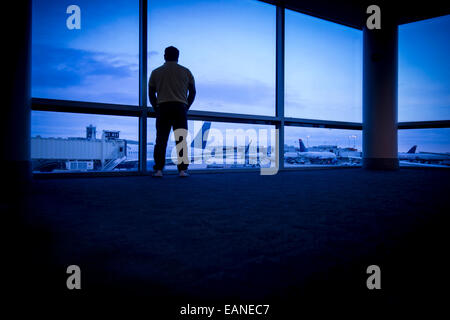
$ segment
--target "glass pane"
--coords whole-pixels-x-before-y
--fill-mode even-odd
[[[358,130],[330,129],[326,128],[297,127],[285,127],[285,152],[284,156],[285,160],[285,167],[306,166],[321,166],[325,165],[342,166],[347,166],[360,165],[362,162],[362,132]]]
[[[275,126],[262,125],[198,121],[188,121],[188,130],[189,134],[187,139],[189,152],[189,170],[202,169],[258,168],[267,168],[275,166],[274,154],[271,146],[275,144]],[[154,146],[156,138],[155,119],[148,119],[148,145],[147,149],[148,155],[147,167],[151,172],[154,162],[153,158]],[[168,145],[166,151],[166,165],[165,170],[177,170],[176,163],[177,159],[176,154],[175,141],[173,131],[170,135]]]
[[[76,21],[70,17],[78,11],[67,13],[70,2],[49,0],[33,0],[32,45],[32,97],[109,103],[138,105],[138,77],[139,63],[138,59],[139,11],[138,0],[97,1],[81,0],[75,2],[79,8],[80,29],[69,29],[67,24],[76,26]]]
[[[125,165],[128,160],[137,158],[135,151],[138,141],[138,121],[136,117],[131,117],[66,113],[33,111],[31,122],[31,153],[33,172],[106,171],[133,170],[138,168]]]
[[[151,71],[164,63],[164,49],[169,46],[176,46],[180,52],[179,63],[192,71],[196,82],[197,95],[191,110],[197,110],[266,115],[275,115],[275,39],[276,7],[254,0],[221,0],[217,1],[195,0],[184,1],[166,0],[149,1],[149,76]]]
[[[333,23],[292,11],[286,9],[285,22],[285,115],[290,117],[357,122],[362,122],[362,31]]]
[[[440,128],[436,129],[402,129],[398,131],[398,145],[400,165],[417,165],[450,166],[450,128]]]
[[[450,22],[450,15],[445,16],[399,26],[399,61],[398,84],[398,121],[417,121],[450,120],[450,44],[449,40]]]

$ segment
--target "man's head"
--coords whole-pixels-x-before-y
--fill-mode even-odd
[[[176,48],[172,46],[166,47],[164,57],[165,61],[178,61],[179,54],[179,50]]]

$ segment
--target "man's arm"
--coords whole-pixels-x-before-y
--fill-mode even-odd
[[[188,109],[190,108],[195,99],[196,93],[195,83],[194,85],[193,81],[190,85],[189,83],[188,91],[188,95],[187,99],[188,103]]]
[[[156,88],[152,86],[149,85],[148,91],[149,97],[150,102],[153,108],[156,109],[157,107],[157,103]]]

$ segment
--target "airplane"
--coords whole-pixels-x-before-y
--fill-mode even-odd
[[[337,157],[333,152],[323,151],[308,151],[303,142],[302,139],[299,139],[299,152],[286,152],[284,155],[285,161],[292,164],[295,163],[300,163],[304,164],[307,160],[308,161],[313,164],[333,164],[337,162]]]
[[[250,167],[254,168],[263,166],[264,167],[270,166],[271,162],[274,160],[268,152],[267,147],[256,146],[256,148],[250,151],[250,148],[252,141],[251,139],[249,143],[244,146],[223,146],[222,148],[221,152],[222,159],[218,161],[217,149],[213,149],[211,152],[212,157],[204,160],[207,165],[207,168],[222,168],[229,167],[231,168]]]
[[[438,153],[424,152],[416,153],[417,145],[413,145],[407,152],[399,152],[398,155],[399,163],[406,166],[416,166],[439,167],[446,167],[450,166],[450,154],[446,153]],[[354,156],[350,156],[347,158],[355,160],[362,160],[362,157]]]
[[[398,156],[401,164],[412,165],[410,164],[417,165],[429,165],[433,166],[442,165],[446,168],[450,163],[450,154],[446,153],[442,153],[422,152],[416,153],[417,145],[412,146],[406,153],[399,153]]]

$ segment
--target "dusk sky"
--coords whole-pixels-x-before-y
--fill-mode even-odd
[[[450,41],[450,14],[442,17],[406,24],[399,27],[399,64],[398,89],[399,121],[450,120]]]
[[[191,109],[266,115],[275,115],[275,7],[255,0],[201,1],[160,1],[149,1],[149,71],[162,64],[164,48],[172,44],[180,49],[180,64],[190,68],[196,80],[198,96]],[[32,96],[36,97],[138,105],[138,1],[96,1],[78,0],[74,2],[43,0],[33,0]],[[361,122],[362,78],[362,31],[286,10],[286,116],[305,118]],[[399,121],[450,120],[450,71],[448,34],[450,30],[450,16],[399,26]],[[137,140],[137,119],[105,116],[79,115],[33,112],[32,123],[32,135],[57,136],[83,136],[85,127],[91,123],[101,128],[121,130],[121,137]],[[406,151],[415,140],[419,151],[450,151],[450,136],[448,128],[399,132],[399,151]],[[290,128],[286,132],[286,143],[291,144],[302,136],[309,135],[311,143],[337,140],[348,141],[348,133],[341,130]],[[81,30],[69,30],[66,26],[66,7],[76,3],[81,9]],[[215,124],[217,128],[224,129],[226,124]]]

